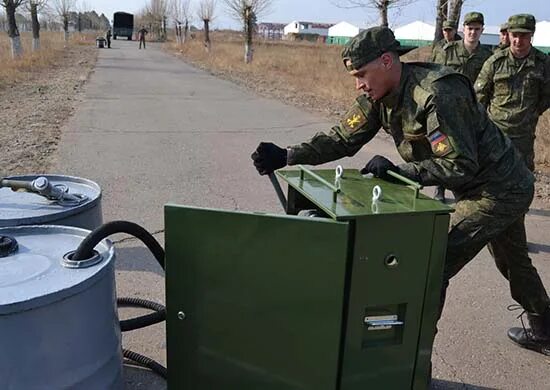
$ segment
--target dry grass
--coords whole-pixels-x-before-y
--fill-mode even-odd
[[[41,45],[41,50],[34,54],[31,49],[32,43],[32,33],[23,33],[21,37],[24,53],[21,59],[14,60],[11,57],[11,48],[8,36],[4,33],[0,35],[0,88],[34,76],[39,71],[54,66],[61,57],[65,44],[63,33],[59,32],[42,32],[40,41]],[[92,34],[72,34],[68,45],[90,45],[95,44],[95,36]]]
[[[338,111],[345,107],[355,98],[354,81],[345,72],[339,55],[341,48],[337,47],[328,47],[322,44],[291,42],[257,42],[255,46],[254,61],[248,65],[244,63],[244,47],[241,39],[234,36],[222,36],[214,34],[212,38],[212,47],[210,53],[206,53],[202,44],[201,37],[197,33],[197,38],[189,41],[181,48],[174,43],[168,44],[169,48],[174,51],[179,52],[189,61],[216,74],[239,81],[264,92],[270,92],[279,98],[283,94],[306,97],[317,102],[324,101],[335,107],[319,107],[323,110]]]
[[[196,38],[188,41],[182,48],[173,43],[167,44],[169,50],[180,53],[186,60],[217,75],[245,84],[263,94],[276,97],[291,103],[333,114],[341,115],[357,95],[354,89],[354,80],[348,76],[343,67],[340,58],[341,47],[303,42],[256,42],[253,64],[244,64],[244,50],[242,40],[238,34],[217,33],[211,36],[212,48],[210,53],[206,53],[202,44],[202,36],[198,32]],[[550,115],[548,111],[541,119],[537,130],[536,153],[538,168],[548,171],[550,167]],[[426,47],[411,51],[401,58],[405,61],[425,61],[430,53],[430,48]]]

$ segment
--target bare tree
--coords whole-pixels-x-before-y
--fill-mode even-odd
[[[190,15],[190,0],[172,0],[172,13],[174,18],[176,35],[177,42],[181,45],[185,43],[189,29]]]
[[[63,26],[64,34],[66,43],[69,39],[69,22],[70,12],[72,12],[76,4],[76,0],[52,0],[54,9],[57,14],[61,19]]]
[[[204,43],[205,49],[208,53],[210,51],[211,45],[209,31],[209,26],[214,17],[214,13],[216,2],[216,0],[201,0],[199,4],[198,11],[198,17],[203,21],[204,29]]]
[[[465,0],[450,0],[449,2],[448,15],[448,19],[456,21],[458,23],[459,20],[461,15],[462,8],[464,1]]]
[[[8,35],[10,39],[12,55],[12,58],[18,58],[23,55],[23,50],[21,45],[20,34],[17,26],[15,14],[17,9],[23,4],[24,0],[1,0],[1,5],[5,8],[8,25]]]
[[[388,19],[388,13],[390,9],[395,8],[402,8],[411,4],[418,0],[335,0],[334,3],[337,7],[349,9],[354,8],[369,8],[377,10],[379,14],[379,24],[385,26],[389,26]]]
[[[257,18],[268,12],[273,3],[273,0],[223,0],[231,16],[242,23],[245,37],[245,47],[244,60],[246,64],[252,62],[253,56],[253,34],[255,29]]]
[[[436,27],[434,39],[434,43],[442,39],[443,39],[442,26],[443,22],[447,20],[451,20],[456,22],[458,25],[458,21],[460,20],[462,8],[465,0],[437,0],[436,11]]]
[[[142,23],[147,25],[151,33],[159,39],[164,40],[166,37],[166,23],[168,15],[169,4],[169,0],[150,0],[148,4],[147,3],[144,10],[142,13]]]
[[[26,5],[29,12],[30,12],[32,25],[32,32],[33,36],[32,45],[32,51],[40,51],[40,25],[38,17],[39,12],[47,5],[47,0],[28,0]]]

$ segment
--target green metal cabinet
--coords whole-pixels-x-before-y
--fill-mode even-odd
[[[303,209],[315,209],[318,217],[225,211],[170,205],[165,207],[168,389],[211,390],[282,390],[425,389],[437,316],[450,208],[419,193],[415,188],[362,177],[356,170],[348,170],[334,186],[334,170],[311,171],[302,169],[277,172],[279,177],[289,184],[287,214],[296,214]],[[372,194],[376,185],[383,192],[379,201],[373,201]]]

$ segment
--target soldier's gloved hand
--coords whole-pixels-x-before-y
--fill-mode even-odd
[[[261,175],[266,175],[271,173],[278,169],[287,166],[287,150],[280,147],[272,143],[261,142],[254,153],[251,155],[254,165],[260,174]]]
[[[372,173],[376,177],[385,180],[394,182],[398,181],[394,177],[389,175],[386,171],[393,171],[398,173],[399,171],[398,167],[394,165],[391,161],[384,157],[379,155],[377,155],[372,158],[360,172],[361,174],[365,174]]]

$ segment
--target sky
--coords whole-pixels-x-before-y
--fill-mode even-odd
[[[260,15],[259,22],[270,22],[289,23],[295,20],[316,22],[337,23],[341,21],[346,21],[361,26],[377,22],[377,13],[371,9],[344,9],[336,7],[333,0],[274,0],[271,12],[265,15]],[[539,20],[550,20],[550,8],[547,0],[465,0],[462,15],[467,12],[475,10],[484,13],[486,25],[500,25],[511,15],[519,13],[531,13]],[[435,8],[436,0],[418,0],[409,6],[394,10],[389,15],[390,26],[395,27],[417,20],[433,24],[435,20]],[[86,4],[100,14],[104,13],[111,21],[113,12],[120,11],[135,13],[146,4],[146,0],[85,0]],[[239,29],[239,24],[228,16],[222,5],[224,1],[218,0],[213,23],[213,28],[228,28]],[[195,7],[199,0],[191,0],[191,7]],[[194,17],[193,23],[198,25],[198,19]]]

